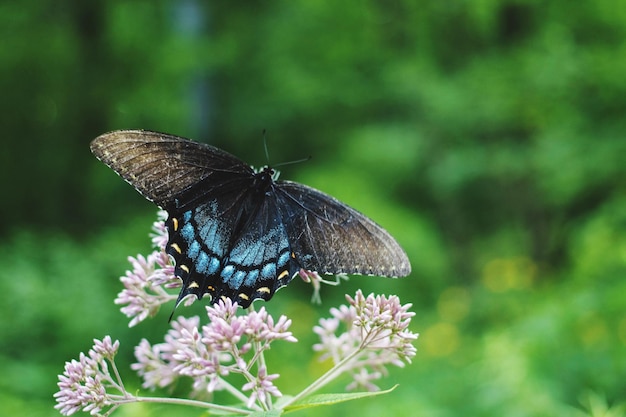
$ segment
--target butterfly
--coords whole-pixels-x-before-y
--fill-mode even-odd
[[[175,260],[175,274],[183,281],[177,304],[192,293],[199,299],[208,294],[211,304],[226,296],[246,309],[255,299],[269,300],[279,288],[286,286],[301,270],[330,274],[362,274],[391,277],[401,277],[410,274],[411,267],[406,253],[387,231],[359,212],[323,192],[296,182],[277,180],[278,173],[268,166],[255,170],[236,157],[218,148],[172,135],[142,130],[120,130],[101,135],[91,142],[91,151],[98,159],[111,168],[146,198],[168,212],[166,223],[169,235],[166,251]]]

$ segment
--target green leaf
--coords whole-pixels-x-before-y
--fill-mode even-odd
[[[376,396],[388,393],[394,390],[398,385],[396,385],[387,390],[374,392],[361,392],[349,393],[327,394],[322,394],[310,396],[296,402],[284,408],[284,412],[288,412],[295,411],[301,409],[325,405],[330,405],[343,402],[364,398]]]

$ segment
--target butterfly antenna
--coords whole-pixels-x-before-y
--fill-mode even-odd
[[[298,160],[283,162],[276,165],[273,167],[276,168],[282,166],[288,165],[301,163],[306,162],[312,159],[312,156],[309,156]]]
[[[282,166],[300,163],[308,161],[313,157],[309,156],[308,157],[293,161],[290,161],[277,164],[272,167],[276,168]],[[267,144],[266,129],[263,129],[264,149],[265,147],[266,158],[268,166],[271,165],[270,162],[269,153]]]
[[[267,164],[270,165],[269,151],[268,150],[266,133],[266,129],[263,129],[263,135],[264,147],[266,156]]]

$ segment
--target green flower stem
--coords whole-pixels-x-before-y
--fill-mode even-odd
[[[123,396],[121,395],[109,395],[109,398],[115,402],[115,404],[121,404],[137,402],[146,402],[166,404],[172,404],[189,406],[208,409],[217,410],[233,414],[248,415],[253,411],[233,407],[220,405],[196,400],[176,398],[160,397]]]
[[[219,379],[221,388],[222,387],[226,389],[225,390],[232,394],[232,395],[245,404],[248,400],[248,397],[244,395],[241,391],[236,388],[231,384],[224,379],[220,377]]]
[[[362,352],[362,347],[360,347],[346,357],[302,391],[284,404],[282,407],[283,409],[294,403],[318,390],[330,382],[343,372],[345,366]]]
[[[114,358],[110,358],[109,361],[113,370],[117,384],[118,389],[126,395],[128,395],[123,383],[122,380],[121,376],[113,359]]]

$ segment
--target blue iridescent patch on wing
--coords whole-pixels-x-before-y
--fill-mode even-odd
[[[223,210],[217,202],[209,202],[184,212],[179,218],[173,217],[168,220],[171,235],[168,252],[173,256],[176,262],[176,273],[182,278],[184,287],[178,301],[190,294],[194,294],[199,298],[206,294],[210,296],[213,302],[224,295],[236,301],[241,305],[246,306],[254,299],[259,298],[269,299],[277,289],[287,284],[300,267],[293,262],[286,230],[278,219],[264,217],[258,222],[252,222],[237,236],[232,235],[233,228]]]

